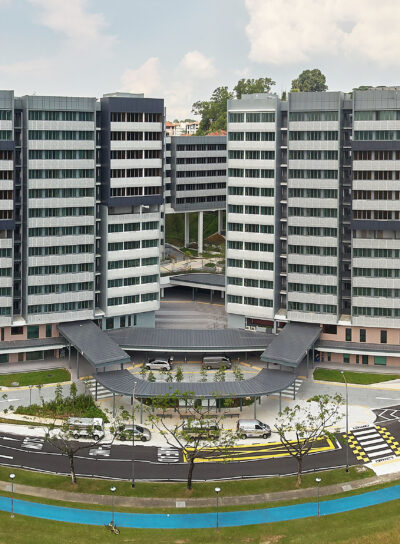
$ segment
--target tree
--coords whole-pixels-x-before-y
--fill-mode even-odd
[[[155,382],[156,380],[154,373],[150,370],[148,374],[148,377],[147,378],[149,382]]]
[[[203,382],[207,382],[208,379],[207,375],[207,371],[205,367],[202,367],[200,373],[201,377],[200,381]]]
[[[325,91],[329,88],[326,84],[326,78],[319,69],[315,69],[311,70],[304,70],[298,77],[292,81],[292,85],[291,92],[308,92]]]
[[[233,371],[235,377],[235,381],[242,381],[244,380],[244,376],[242,371],[240,365],[235,365]]]
[[[282,101],[287,101],[287,95],[286,91],[282,91],[281,98]]]
[[[275,426],[276,430],[282,444],[291,456],[295,458],[297,462],[297,486],[301,486],[301,479],[303,460],[312,448],[316,446],[316,441],[321,438],[330,438],[332,435],[328,428],[335,425],[343,416],[340,407],[344,404],[344,400],[342,396],[338,394],[332,396],[324,394],[315,396],[307,400],[308,405],[300,407],[298,404],[292,407],[286,407],[283,411],[278,414],[277,422]]]
[[[182,382],[184,377],[183,374],[182,368],[181,367],[177,367],[175,375],[175,378],[176,382]]]
[[[214,381],[217,382],[225,382],[226,374],[226,370],[225,366],[222,365],[216,372],[214,376]]]
[[[271,87],[275,85],[275,81],[268,77],[263,78],[253,79],[242,79],[237,82],[233,89],[235,94],[235,98],[240,99],[243,94],[268,93],[271,89]]]
[[[179,447],[182,451],[184,461],[188,464],[187,487],[191,491],[194,468],[196,460],[205,455],[226,456],[234,445],[238,435],[232,430],[223,428],[224,415],[211,414],[211,409],[202,406],[202,399],[195,399],[192,393],[183,393],[185,394],[175,393],[158,397],[152,400],[152,407],[157,409],[157,415],[148,408],[147,418],[159,431],[165,439],[168,445],[174,448]],[[175,421],[163,417],[165,410],[171,407],[171,404],[175,406],[180,417]],[[179,406],[179,400],[185,400],[185,406]]]

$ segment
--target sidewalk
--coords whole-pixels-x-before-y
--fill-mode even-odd
[[[130,497],[114,495],[115,506],[137,508],[192,508],[215,507],[215,497],[203,498],[158,498]],[[14,483],[14,493],[54,500],[110,506],[113,504],[111,495],[100,495],[69,492],[56,489],[47,489]],[[316,487],[252,495],[232,496],[223,496],[223,481],[221,485],[222,491],[220,497],[221,506],[247,505],[314,498],[316,497]],[[378,476],[327,486],[320,488],[320,496],[334,495],[354,490],[367,488],[376,485],[395,481],[400,479],[400,473]],[[0,482],[0,491],[11,492],[11,484],[4,482]]]

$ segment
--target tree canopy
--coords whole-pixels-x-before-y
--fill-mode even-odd
[[[326,78],[324,74],[318,69],[313,69],[311,70],[304,70],[297,78],[292,81],[292,85],[291,92],[310,92],[325,91],[329,88],[326,84]]]
[[[226,130],[227,126],[227,100],[235,98],[240,99],[243,94],[263,93],[267,93],[275,83],[270,77],[251,79],[240,79],[231,92],[227,86],[217,87],[212,94],[210,100],[198,101],[192,105],[192,113],[201,116],[201,119],[197,135],[203,135],[220,130]]]

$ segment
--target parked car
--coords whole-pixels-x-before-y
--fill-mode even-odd
[[[99,418],[84,418],[72,417],[68,419],[68,427],[73,436],[73,437],[77,439],[81,437],[88,438],[93,438],[94,440],[98,440],[104,437],[105,434],[104,429],[104,423],[103,419]]]
[[[207,439],[214,439],[219,437],[220,431],[217,423],[211,419],[209,420],[188,419],[184,421],[182,427],[182,431],[186,433],[189,437]]]
[[[225,367],[226,369],[230,369],[232,365],[231,360],[229,357],[223,356],[207,356],[202,358],[202,367],[208,369],[208,370],[215,369],[220,369],[221,367]]]
[[[143,442],[151,440],[151,434],[150,430],[142,426],[138,425],[133,426],[131,425],[121,425],[118,430],[118,433],[116,434],[116,438],[122,441],[128,440],[132,440],[134,432],[134,440],[139,440]]]
[[[237,431],[240,438],[248,438],[256,437],[269,438],[271,435],[271,430],[269,426],[259,420],[255,419],[239,419],[237,423]]]
[[[172,368],[172,362],[173,358],[169,357],[171,358],[165,359],[157,358],[153,358],[144,363],[144,367],[148,370],[163,370],[170,371]]]

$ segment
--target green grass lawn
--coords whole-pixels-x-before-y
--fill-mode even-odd
[[[344,374],[348,383],[365,385],[399,379],[400,375],[392,374],[380,374],[361,372],[357,372],[345,371]],[[344,382],[342,374],[339,370],[320,368],[316,368],[313,376],[315,380],[338,382]]]
[[[18,469],[14,469],[16,483],[32,486],[69,491],[78,493],[109,494],[110,485],[115,485],[117,489],[116,494],[123,496],[166,498],[191,498],[214,497],[215,482],[194,483],[191,493],[187,490],[184,483],[161,483],[137,482],[133,491],[129,481],[113,481],[98,479],[78,478],[78,482],[74,487],[68,476],[59,476]],[[257,479],[224,481],[221,485],[224,496],[244,495],[282,491],[296,489],[296,477],[273,477],[265,479]],[[374,475],[373,471],[368,469],[362,472],[358,472],[358,467],[351,467],[347,474],[343,468],[330,471],[323,471],[320,475],[324,486],[370,477]],[[303,475],[303,488],[315,486],[316,472]],[[10,468],[0,466],[0,480],[9,481]],[[68,468],[67,458],[65,459],[65,472]]]
[[[11,387],[12,382],[18,382],[19,386],[23,386],[53,383],[61,383],[66,381],[70,381],[71,377],[69,371],[63,368],[53,369],[30,372],[25,372],[6,374],[0,375],[0,386]]]
[[[121,528],[119,541],[127,543],[144,544],[200,544],[210,541],[219,544],[332,544],[398,544],[400,531],[399,507],[400,501],[394,501],[385,504],[336,515],[261,525],[227,528],[220,528],[218,532],[214,529],[203,529],[163,530],[155,528],[150,530],[130,529]],[[12,520],[7,512],[0,512],[0,544],[55,544],[77,544],[83,542],[87,544],[101,544],[112,541],[116,538],[103,527],[70,524],[44,520],[16,515]],[[118,516],[116,522],[118,526]]]

